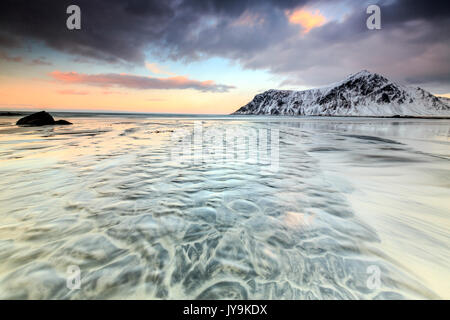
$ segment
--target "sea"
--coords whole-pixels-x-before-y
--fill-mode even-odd
[[[52,113],[56,119],[66,119],[74,124],[69,126],[16,127],[19,116],[0,117],[0,299],[450,299],[450,119],[411,119],[336,117],[294,117],[140,114]]]

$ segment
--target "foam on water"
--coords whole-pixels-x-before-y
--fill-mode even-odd
[[[450,122],[446,120],[326,119],[243,117],[235,118],[116,117],[67,118],[76,125],[68,127],[14,128],[12,119],[0,118],[0,298],[66,299],[75,298],[217,299],[341,299],[450,298],[450,241],[449,237],[450,161]],[[169,157],[173,131],[182,128],[193,130],[195,121],[202,121],[203,128],[222,132],[236,127],[243,132],[258,129],[279,130],[279,168],[275,171],[261,170],[263,165],[229,159],[224,162],[181,162]],[[81,288],[71,291],[66,285],[68,266],[77,265],[81,271]],[[375,289],[367,284],[373,266],[380,270],[381,282]],[[204,148],[214,148],[214,141],[204,141]]]

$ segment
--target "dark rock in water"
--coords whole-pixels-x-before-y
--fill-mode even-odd
[[[55,123],[55,122],[54,118],[48,113],[44,111],[42,111],[27,116],[22,118],[18,120],[16,124],[19,125],[27,125],[34,126],[51,125]]]
[[[63,119],[59,120],[58,120],[53,123],[56,125],[72,125],[72,123],[66,120],[61,120]]]
[[[73,123],[71,123],[65,120],[61,120],[55,121],[53,117],[48,113],[44,111],[42,111],[27,116],[22,118],[17,121],[16,125],[22,126],[34,126],[55,125],[69,125]]]

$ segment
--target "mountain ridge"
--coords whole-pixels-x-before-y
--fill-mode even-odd
[[[396,83],[379,74],[365,70],[349,75],[343,80],[324,87],[300,91],[290,90],[278,90],[272,89],[256,95],[253,100],[232,114],[237,115],[277,115],[300,116],[378,116],[382,117],[401,116],[441,116],[450,117],[450,107],[449,103],[418,87],[410,87]]]

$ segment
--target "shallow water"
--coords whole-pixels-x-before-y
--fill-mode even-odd
[[[117,298],[122,299],[214,299],[218,298],[279,299],[351,299],[450,298],[450,120],[438,120],[330,118],[214,117],[97,117],[66,118],[76,125],[65,127],[18,128],[12,125],[17,118],[0,117],[0,298],[65,299]],[[80,289],[69,289],[72,278],[74,265],[80,272]],[[250,142],[256,135],[257,149],[252,149]],[[245,139],[226,140],[234,135]]]

